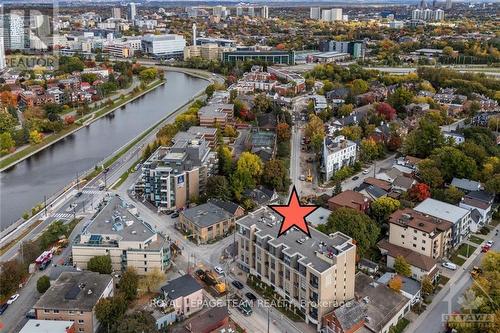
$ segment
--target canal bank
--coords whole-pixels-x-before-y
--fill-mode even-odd
[[[73,182],[84,173],[110,156],[114,155],[125,147],[122,142],[129,142],[141,135],[148,129],[154,130],[160,121],[171,115],[193,99],[193,95],[197,95],[204,90],[209,83],[206,77],[201,78],[176,71],[166,71],[167,84],[162,86],[116,110],[112,116],[105,116],[85,127],[19,163],[1,173],[1,217],[2,229],[6,228],[18,219],[26,209],[30,209],[44,199],[44,192],[46,197],[52,197],[51,193],[59,193],[66,185]]]

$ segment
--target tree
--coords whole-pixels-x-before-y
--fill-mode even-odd
[[[430,186],[430,187],[435,188],[442,186],[444,182],[443,178],[439,169],[438,169],[434,160],[429,159],[425,159],[420,161],[418,165],[418,172],[419,176],[422,181]]]
[[[392,121],[396,116],[396,110],[389,104],[384,102],[377,105],[376,110],[379,116],[381,116],[387,121]]]
[[[362,256],[367,252],[370,247],[374,246],[380,233],[380,227],[365,214],[350,208],[339,208],[332,212],[329,217],[327,223],[319,226],[317,229],[326,234],[334,233],[334,232],[339,231],[351,237],[355,240],[360,255]]]
[[[368,83],[362,79],[355,79],[351,84],[351,90],[354,95],[357,95],[362,94],[368,91],[369,87]]]
[[[216,198],[222,200],[227,201],[231,200],[231,194],[230,196],[231,191],[229,182],[225,176],[219,175],[215,175],[207,178],[206,194],[207,198]]]
[[[263,165],[261,159],[256,155],[252,153],[248,152],[243,152],[240,156],[237,162],[235,175],[240,178],[244,185],[244,187],[250,187],[254,185],[258,180],[263,171]]]
[[[403,256],[397,256],[395,259],[394,264],[394,268],[395,272],[404,276],[410,277],[412,274],[410,265]]]
[[[403,150],[405,154],[424,158],[428,157],[434,149],[444,146],[445,140],[438,125],[424,118],[419,121],[418,127],[409,133],[403,144]]]
[[[345,137],[350,140],[355,141],[361,140],[363,134],[363,130],[360,126],[356,125],[352,126],[346,126],[342,128],[341,133]]]
[[[101,256],[95,256],[90,259],[87,264],[87,269],[91,271],[100,273],[101,274],[111,274],[112,272],[112,266],[111,259],[109,255],[103,255]]]
[[[159,289],[161,283],[165,281],[166,277],[165,273],[160,270],[161,269],[155,268],[147,273],[146,275],[141,278],[140,283],[140,289],[143,290],[147,290],[148,293],[155,292]]]
[[[33,130],[29,132],[29,139],[30,143],[35,144],[36,144],[40,143],[43,139],[43,134],[39,133],[37,130]]]
[[[496,194],[500,193],[500,174],[495,174],[492,178],[488,179],[485,184],[485,188],[488,192]]]
[[[19,261],[14,259],[9,261],[2,263],[0,269],[0,297],[2,298],[7,297],[19,288],[19,284],[21,283],[27,272]]]
[[[116,331],[122,333],[134,333],[138,332],[145,333],[157,333],[156,321],[150,313],[146,311],[137,311],[130,315],[127,315],[119,322]]]
[[[325,134],[323,121],[317,116],[315,115],[311,115],[307,124],[305,128],[305,134],[308,138],[312,139],[315,135],[319,135],[323,139]]]
[[[434,286],[430,277],[426,274],[422,277],[421,284],[421,288],[423,293],[427,295],[431,294],[434,290]]]
[[[401,289],[403,284],[401,276],[395,275],[389,282],[388,284],[389,288],[399,293]]]
[[[72,115],[68,115],[64,117],[64,122],[66,125],[70,125],[74,123],[75,121],[75,117]]]
[[[287,123],[281,122],[277,125],[276,129],[277,137],[278,141],[289,141],[291,137],[291,132],[290,127]]]
[[[28,264],[34,262],[35,259],[39,256],[42,251],[40,247],[40,243],[39,241],[27,240],[29,241],[24,241],[20,244],[22,256],[23,264],[27,265]]]
[[[405,111],[404,107],[412,102],[414,95],[413,93],[405,88],[401,87],[398,87],[394,92],[394,93],[389,96],[387,100],[390,105],[395,108],[398,112],[402,112]]]
[[[223,145],[219,145],[218,152],[218,160],[219,174],[222,175],[228,176],[231,174],[233,161],[232,160],[232,154],[230,150],[227,146]]]
[[[334,196],[340,194],[342,191],[342,187],[341,182],[342,181],[339,180],[335,181],[335,185],[333,190],[332,192],[332,196]]]
[[[37,288],[38,292],[42,294],[46,292],[50,287],[50,280],[48,276],[44,275],[37,280]]]
[[[139,277],[135,270],[132,268],[127,268],[124,274],[123,274],[119,283],[119,288],[124,297],[128,301],[133,301],[137,296],[137,291],[138,287]]]
[[[226,125],[224,129],[224,135],[225,137],[229,137],[233,138],[237,136],[237,132],[235,128],[234,127],[230,125]]]
[[[11,134],[9,132],[5,132],[0,134],[0,155],[6,154],[12,152],[15,146],[15,142],[12,138]]]
[[[254,99],[254,103],[253,112],[256,114],[265,113],[269,112],[272,108],[272,101],[264,94],[258,94]]]
[[[361,159],[365,161],[371,161],[379,158],[383,156],[384,154],[383,148],[382,144],[378,143],[372,138],[367,138],[369,139],[364,139],[361,141],[360,148],[361,154]]]
[[[387,197],[382,197],[375,200],[371,205],[371,215],[377,222],[381,223],[387,220],[390,214],[391,214],[400,208],[401,204],[398,200],[385,196]]]
[[[150,68],[149,68],[142,70],[139,74],[139,76],[140,80],[147,83],[153,81],[158,75],[158,70],[154,67]]]
[[[205,90],[205,94],[207,95],[207,98],[211,98],[213,95],[215,91],[215,88],[214,84],[211,84],[207,86]]]
[[[420,202],[430,197],[431,193],[430,190],[429,185],[428,185],[424,183],[416,183],[408,192],[409,196],[411,200]]]
[[[453,48],[449,46],[445,46],[442,50],[443,54],[447,56],[451,56],[455,53],[454,52]]]
[[[265,163],[263,170],[262,177],[262,184],[279,192],[283,192],[287,190],[290,184],[289,172],[282,161],[273,159]]]
[[[353,112],[354,108],[353,104],[344,104],[338,108],[337,112],[337,116],[340,117],[344,117],[348,116]]]
[[[463,197],[464,196],[464,192],[463,192],[454,186],[451,186],[444,190],[444,201],[455,205],[459,203]]]
[[[128,306],[127,302],[125,298],[119,295],[115,295],[115,296],[107,298],[101,298],[95,307],[95,314],[97,319],[104,328],[106,328],[106,332],[111,332],[115,331],[114,328],[121,320],[126,311]]]
[[[16,120],[11,114],[7,112],[2,110],[1,112],[0,110],[0,132],[3,132],[12,131],[17,124]]]
[[[467,156],[460,150],[454,147],[449,146],[445,146],[440,148],[436,148],[432,153],[430,158],[435,162],[437,167],[440,171],[445,181],[450,182],[454,177],[463,178],[467,178],[474,177],[477,171],[475,160]]]

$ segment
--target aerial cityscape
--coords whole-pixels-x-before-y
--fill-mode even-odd
[[[374,0],[334,1],[273,0],[269,1],[97,0],[3,0],[0,9],[0,333],[470,333],[500,333],[500,2],[493,0]]]

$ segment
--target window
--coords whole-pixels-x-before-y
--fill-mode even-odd
[[[427,242],[424,240],[422,240],[422,243],[425,244]]]
[[[425,247],[420,248],[423,250],[421,251],[425,251]]]
[[[401,238],[405,238],[405,237],[402,233]]]
[[[80,320],[82,319],[78,320],[79,325],[80,324],[84,324],[84,320]]]
[[[146,266],[147,265],[147,261],[144,261],[144,265]]]
[[[80,326],[79,331],[80,332],[84,332],[84,328],[81,328]]]
[[[70,310],[67,312],[71,315],[73,315],[75,311],[71,310]]]
[[[416,248],[416,244],[412,244],[414,245],[412,246]]]
[[[144,268],[144,271],[147,272],[147,268],[148,267]]]
[[[413,237],[413,240],[417,240],[417,237]]]
[[[50,313],[50,310],[46,309],[44,309],[44,313]]]
[[[147,254],[144,254],[144,258],[146,259],[147,258]]]
[[[57,314],[59,313],[59,310],[53,310],[54,313]]]
[[[82,311],[80,311],[80,315],[83,315],[84,312]]]

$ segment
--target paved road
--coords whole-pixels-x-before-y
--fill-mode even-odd
[[[439,333],[444,332],[444,328],[443,315],[452,313],[456,311],[460,311],[461,305],[461,298],[467,289],[472,285],[473,281],[469,273],[470,269],[474,266],[478,266],[484,254],[480,253],[480,245],[475,252],[454,275],[447,284],[434,298],[433,302],[428,306],[427,310],[408,326],[405,332],[414,332]],[[495,242],[492,248],[495,251],[500,251],[500,236],[495,236],[493,231],[487,239],[493,239]]]

